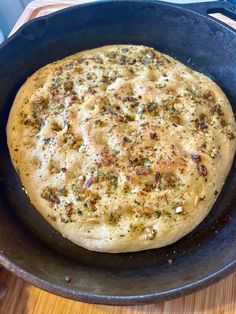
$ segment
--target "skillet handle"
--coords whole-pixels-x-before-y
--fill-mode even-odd
[[[235,21],[236,21],[236,0],[230,0],[233,2],[223,1],[203,2],[197,3],[193,3],[181,4],[177,5],[177,6],[186,8],[198,13],[205,15],[216,13],[220,13],[230,18]],[[225,23],[217,19],[217,23],[218,22],[222,24],[225,25]],[[209,16],[210,18],[214,19],[213,17]]]

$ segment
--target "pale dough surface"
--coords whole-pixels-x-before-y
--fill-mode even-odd
[[[176,241],[191,231],[206,217],[221,190],[232,163],[235,151],[235,123],[232,110],[226,97],[219,87],[209,78],[192,70],[176,60],[149,47],[126,45],[113,45],[77,53],[64,59],[45,66],[32,75],[20,89],[12,106],[7,127],[8,144],[12,160],[31,201],[44,218],[65,237],[77,244],[90,250],[105,252],[129,252],[161,247]]]

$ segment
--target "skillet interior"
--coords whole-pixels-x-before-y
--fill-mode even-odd
[[[0,49],[0,114],[1,118],[0,131],[0,250],[0,259],[3,265],[25,279],[49,291],[68,297],[89,302],[112,304],[134,304],[166,300],[192,291],[216,280],[230,271],[236,265],[236,213],[235,209],[236,181],[236,161],[235,161],[223,190],[209,215],[199,227],[186,237],[174,244],[164,248],[129,254],[109,254],[90,252],[75,245],[69,241],[64,239],[47,224],[30,204],[11,163],[7,148],[5,128],[10,108],[16,93],[27,77],[41,66],[75,52],[108,44],[124,43],[149,45],[176,58],[195,69],[213,78],[222,88],[230,100],[234,111],[236,103],[236,33],[213,21],[192,12],[167,4],[148,1],[102,1],[90,4],[80,5],[46,17],[40,18],[24,27]],[[65,282],[65,276],[71,276],[71,282]]]

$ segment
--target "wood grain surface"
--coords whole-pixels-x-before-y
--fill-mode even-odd
[[[1,300],[1,284],[0,287],[0,314],[75,314],[79,313],[84,314],[190,314],[194,313],[215,314],[236,314],[236,273],[233,274],[216,284],[191,295],[167,302],[144,306],[131,306],[127,307],[117,306],[106,306],[87,304],[70,300],[48,293],[29,284],[18,278],[0,266],[0,283],[7,288],[5,295],[2,289],[3,297]],[[29,4],[10,34],[12,34],[22,25],[26,22],[38,16],[42,16],[63,8],[79,3],[82,0],[36,0]],[[219,14],[214,14],[214,17],[218,18],[236,28],[236,23]]]

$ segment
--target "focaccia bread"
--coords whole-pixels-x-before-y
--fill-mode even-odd
[[[235,151],[235,123],[232,110],[226,97],[219,87],[210,79],[168,56],[148,47],[129,45],[113,45],[82,52],[45,66],[32,75],[20,89],[11,110],[7,127],[8,144],[12,160],[31,201],[44,218],[64,236],[78,245],[91,250],[103,252],[127,252],[144,250],[165,246],[176,241],[194,229],[210,211],[230,169]]]

